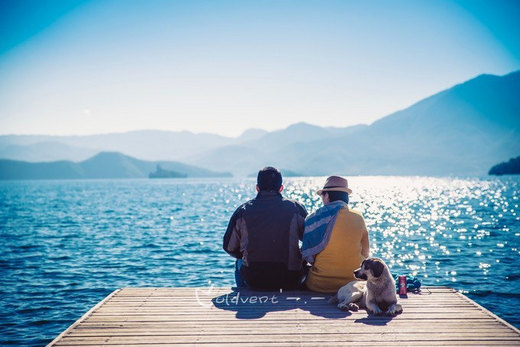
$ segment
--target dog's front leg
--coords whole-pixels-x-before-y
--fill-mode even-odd
[[[395,303],[391,305],[385,313],[385,314],[390,316],[394,316],[398,314],[402,313],[402,306],[399,304]]]
[[[381,315],[383,312],[376,303],[370,300],[367,300],[366,303],[366,308],[369,313],[377,315]]]

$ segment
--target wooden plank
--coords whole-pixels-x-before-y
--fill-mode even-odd
[[[342,333],[298,334],[287,335],[283,334],[244,334],[240,335],[234,334],[204,334],[182,335],[163,334],[165,335],[109,336],[67,336],[63,338],[63,342],[72,343],[108,343],[112,344],[157,342],[166,343],[171,341],[188,343],[193,342],[205,342],[210,343],[243,341],[254,342],[285,341],[339,341],[345,342],[364,341],[376,341],[380,342],[399,341],[455,341],[459,340],[470,341],[477,341],[487,340],[520,342],[520,338],[512,336],[501,336],[497,334],[490,335],[478,334],[471,334],[437,333],[433,336],[430,334],[401,334],[397,333],[387,334],[365,333],[367,334]]]
[[[332,328],[328,327],[309,329],[307,327],[301,331],[288,332],[282,329],[278,330],[269,329],[241,330],[233,329],[233,335],[240,336],[262,336],[267,333],[274,336],[279,335],[283,336],[294,335],[304,336],[322,334],[345,334],[370,336],[374,333],[373,329],[357,329],[354,331],[348,328],[342,328],[338,327]],[[200,333],[191,329],[186,329],[174,331],[170,330],[132,330],[128,331],[110,330],[99,331],[98,329],[93,331],[74,330],[67,335],[67,338],[92,337],[155,336],[198,336]],[[436,332],[436,336],[449,336],[457,338],[466,336],[473,337],[499,337],[518,338],[518,334],[511,331],[485,330],[473,331],[467,331],[457,330],[455,331],[448,331]],[[381,334],[390,334],[408,337],[417,335],[422,336],[431,334],[431,332],[424,329],[405,331],[398,329],[385,330],[381,329],[376,333]],[[226,336],[231,334],[223,329],[216,329],[214,330],[204,329],[204,334],[208,336]]]
[[[477,307],[487,314],[488,315],[497,321],[511,329],[519,334],[520,334],[520,330],[509,323],[483,307],[476,302],[470,299],[462,294],[457,292],[456,295],[460,296],[463,300],[467,301],[468,303]]]
[[[96,312],[96,316],[119,316],[123,315],[140,316],[147,315],[184,316],[188,318],[208,314],[215,316],[220,316],[224,317],[238,315],[256,315],[262,313],[269,315],[276,314],[280,316],[286,315],[305,314],[311,312],[315,315],[355,315],[366,311],[356,313],[350,312],[350,313],[339,310],[335,305],[328,308],[318,307],[309,307],[305,308],[297,307],[269,309],[264,308],[256,310],[252,308],[245,308],[235,307],[224,310],[198,310],[187,308],[177,308],[169,310],[160,309],[152,310],[146,309],[114,310],[109,309],[98,312]],[[435,313],[440,314],[467,313],[472,314],[484,313],[477,308],[473,308],[459,307],[451,309],[448,307],[410,307],[406,306],[408,314],[426,314]]]
[[[511,346],[511,341],[459,341],[455,344],[449,341],[430,342],[418,341],[413,343],[414,346],[455,346],[453,345],[461,346],[465,345],[474,346]],[[339,344],[332,342],[323,342],[325,341],[307,343],[305,342],[293,343],[276,341],[278,342],[264,343],[261,344],[257,343],[251,343],[247,342],[230,343],[226,343],[226,345],[242,346],[260,346],[258,347],[268,346],[317,346],[315,345],[337,347]],[[135,344],[131,344],[132,347],[146,347],[155,346],[159,347],[172,346],[193,346],[198,344],[188,343],[180,343],[170,342],[168,343],[157,343]],[[340,346],[374,346],[374,343],[352,342],[342,342]],[[382,346],[395,347],[395,343],[390,343],[378,342],[378,347]],[[60,343],[55,346],[77,346],[77,344],[70,344]],[[130,345],[110,345],[113,346],[117,346],[126,347]]]
[[[254,345],[351,345],[393,345],[398,344],[429,345],[520,345],[520,331],[463,295],[448,287],[425,287],[423,295],[410,294],[408,299],[400,300],[404,310],[403,314],[393,318],[388,317],[368,316],[365,311],[353,313],[343,312],[323,299],[331,296],[308,292],[258,292],[244,290],[237,293],[228,288],[124,288],[113,293],[97,305],[48,345],[55,346],[85,346],[108,345],[135,346],[213,344]],[[276,302],[266,303],[250,302],[251,297],[266,296],[276,296]],[[233,304],[229,300],[237,295],[246,301]]]
[[[395,334],[388,334],[382,335],[374,334],[358,335],[341,333],[343,334],[326,334],[302,336],[300,335],[235,335],[233,334],[217,336],[204,334],[191,336],[180,335],[174,336],[143,336],[121,337],[117,336],[111,337],[92,337],[82,338],[64,337],[63,342],[68,344],[89,345],[119,345],[139,343],[170,343],[173,341],[180,343],[212,343],[210,344],[222,343],[253,342],[260,343],[289,342],[298,343],[303,340],[307,342],[335,342],[339,343],[348,342],[371,342],[375,343],[384,342],[397,342],[408,344],[415,342],[415,341],[446,342],[456,343],[458,341],[488,341],[491,345],[491,341],[502,341],[511,343],[511,345],[520,344],[520,338],[501,337],[461,336],[463,337],[449,336],[443,336],[440,334],[430,335],[432,334],[406,336]]]
[[[511,346],[511,342],[507,341],[459,341],[455,344],[449,341],[441,342],[418,342],[413,343],[414,346],[455,346],[453,345],[461,346],[465,345],[472,346]],[[325,341],[308,343],[303,342],[297,343],[287,343],[278,341],[278,342],[260,344],[256,343],[241,342],[239,343],[226,343],[226,345],[243,346],[258,346],[260,347],[267,346],[317,346],[315,345],[337,347],[339,344],[332,342],[323,342]],[[171,342],[167,343],[160,343],[132,344],[131,347],[146,347],[155,346],[159,347],[172,346],[195,346],[199,344],[187,343],[180,343]],[[375,343],[349,342],[342,342],[340,346],[373,346]],[[381,346],[395,347],[395,343],[384,343],[378,342],[378,347]],[[60,343],[55,346],[79,346],[76,344],[68,344]],[[117,346],[126,347],[130,345],[110,345],[113,346]]]
[[[191,317],[185,317],[173,315],[169,316],[129,316],[125,315],[117,316],[92,316],[88,318],[88,322],[116,322],[120,321],[131,322],[155,322],[159,323],[166,322],[178,322],[187,321],[199,323],[200,322],[212,321],[233,322],[238,318],[234,314],[223,317],[217,317],[213,315],[195,315]],[[308,315],[301,315],[291,314],[281,315],[277,313],[271,312],[260,317],[257,315],[245,315],[240,319],[258,319],[282,322],[290,321],[296,319],[303,321],[314,320],[328,321],[330,319],[341,319],[347,321],[353,321],[366,318],[366,314],[360,313],[356,313],[346,316],[341,313],[332,313],[327,317]],[[440,314],[436,313],[432,314],[407,314],[403,316],[394,317],[393,320],[430,320],[451,319],[456,318],[468,320],[486,320],[490,318],[485,315],[481,311],[478,316],[462,316],[456,313],[452,314],[448,312]],[[368,319],[372,321],[389,321],[388,317],[372,316]]]
[[[428,321],[424,323],[412,324],[408,321],[393,322],[385,324],[380,324],[378,331],[385,328],[394,329],[398,329],[403,331],[408,329],[420,331],[422,329],[427,329],[432,332],[432,322],[435,328],[446,330],[491,329],[497,330],[502,329],[509,331],[510,329],[495,322],[482,321],[472,322],[465,322],[450,320],[444,321]],[[229,328],[250,330],[251,328],[260,329],[280,329],[288,331],[302,327],[311,328],[316,327],[320,328],[324,327],[323,322],[316,322],[312,321],[306,322],[287,322],[282,326],[276,322],[261,322],[255,321],[248,324],[243,322],[232,324],[225,324],[222,322],[204,324],[204,330],[215,329],[224,329]],[[189,329],[193,330],[193,325],[191,322],[179,323],[167,323],[159,325],[154,323],[140,322],[136,323],[128,322],[123,323],[101,324],[89,324],[85,323],[74,330],[87,329],[94,329],[98,330],[103,329],[115,329],[119,330],[130,329],[161,330],[182,329]],[[340,322],[333,322],[332,320],[326,324],[331,328],[338,327],[350,327],[342,320],[337,320]],[[355,329],[364,329],[365,325],[360,326]],[[367,329],[373,329],[369,325]]]

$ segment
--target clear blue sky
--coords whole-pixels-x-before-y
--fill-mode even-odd
[[[520,69],[520,1],[199,1],[111,0],[95,1],[50,1],[0,0],[0,134],[89,134],[144,129],[186,130],[235,136],[249,128],[278,129],[300,121],[325,126],[345,126],[373,121],[434,93],[483,73],[504,74]]]

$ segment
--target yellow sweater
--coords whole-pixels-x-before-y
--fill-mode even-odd
[[[306,283],[308,289],[319,292],[328,293],[335,293],[341,287],[350,281],[355,280],[353,272],[358,268],[363,260],[369,256],[369,243],[368,234],[363,217],[360,213],[343,207],[338,213],[329,241],[324,250],[315,256],[315,261],[307,276]]]

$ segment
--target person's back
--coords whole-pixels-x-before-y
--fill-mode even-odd
[[[351,281],[356,280],[354,276],[353,271],[359,267],[361,263],[365,258],[362,254],[363,250],[368,248],[368,236],[362,216],[357,212],[345,207],[339,210],[330,237],[329,241],[325,249],[315,256],[315,261],[307,276],[306,285],[308,289],[319,292],[330,293],[336,292],[342,286]]]
[[[322,198],[324,205],[306,219],[302,250],[304,259],[312,264],[306,279],[305,284],[308,289],[319,292],[328,293],[336,292],[342,286],[355,279],[353,272],[358,268],[363,260],[369,256],[369,238],[365,223],[361,214],[348,208],[349,196],[352,192],[346,179],[338,176],[329,176],[326,181],[324,187],[317,192]]]
[[[283,198],[280,192],[283,188],[279,171],[273,168],[265,168],[259,172],[257,189],[258,193],[257,197],[245,203],[236,210],[229,223],[224,239],[223,247],[226,252],[238,259],[237,266],[237,275],[243,278],[247,286],[258,289],[275,290],[280,288],[287,289],[297,288],[300,280],[302,269],[302,260],[299,248],[299,241],[302,237],[306,212],[304,208],[297,202]]]

